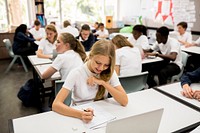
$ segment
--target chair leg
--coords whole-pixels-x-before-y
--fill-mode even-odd
[[[29,72],[28,71],[27,67],[22,57],[20,55],[19,57],[22,63],[23,67],[25,71],[25,72]]]
[[[6,73],[8,73],[11,68],[15,62],[18,57],[16,56],[15,55],[12,61],[9,65],[5,72]]]

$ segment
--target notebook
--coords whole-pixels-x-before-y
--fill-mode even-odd
[[[159,109],[148,112],[141,114],[133,116],[132,116],[125,118],[112,121],[107,124],[106,129],[106,133],[156,133],[158,130],[160,123],[163,112],[164,109],[162,108],[163,109]]]

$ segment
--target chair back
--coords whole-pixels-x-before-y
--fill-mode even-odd
[[[14,54],[12,49],[12,45],[10,39],[4,39],[3,41],[5,45],[7,50],[8,50],[9,55],[12,57],[14,57]]]
[[[147,82],[148,72],[143,72],[141,73],[136,75],[128,76],[119,76],[119,81],[120,79],[121,84],[125,90],[127,92],[125,93],[130,93],[134,92],[139,91],[145,88]]]
[[[182,51],[181,53],[182,57],[182,61],[183,67],[185,67],[187,63],[187,60],[189,55],[185,52]]]
[[[62,87],[64,83],[64,81],[58,80],[56,80],[55,83],[55,96],[56,96]],[[71,102],[71,90],[69,94],[67,97],[64,102],[66,105],[70,106]]]

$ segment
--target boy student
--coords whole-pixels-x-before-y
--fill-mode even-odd
[[[169,37],[169,31],[167,27],[164,26],[157,29],[156,36],[157,44],[154,45],[151,49],[155,51],[159,51],[161,53],[156,52],[152,53],[146,53],[147,56],[156,56],[160,57],[164,59],[164,62],[161,64],[156,65],[152,66],[153,67],[149,69],[149,74],[147,82],[150,88],[156,85],[154,80],[154,75],[158,75],[159,83],[159,85],[162,85],[167,83],[167,79],[170,77],[179,73],[182,67],[182,59],[180,45],[177,40]]]
[[[188,43],[192,43],[192,37],[191,33],[190,33],[186,31],[188,26],[186,22],[181,22],[177,24],[178,31],[179,32],[175,31],[169,33],[173,35],[174,33],[176,35],[178,40],[182,45],[186,45]]]
[[[41,39],[46,37],[45,29],[43,28],[41,28],[41,24],[39,20],[35,20],[34,23],[34,27],[29,30],[29,31],[33,36],[35,40],[40,41]]]
[[[79,32],[77,28],[71,26],[70,22],[67,20],[66,19],[63,23],[63,27],[65,28],[61,29],[61,33],[67,32],[70,33],[75,37],[77,37],[79,34]]]
[[[57,95],[53,103],[53,111],[57,112],[63,115],[79,118],[85,122],[90,122],[93,118],[93,109],[87,107],[86,111],[82,110],[78,110],[70,107],[64,104],[63,102],[67,97],[70,91],[72,91],[72,106],[78,105],[89,102],[101,100],[107,98],[109,92],[112,96],[120,105],[125,106],[128,104],[128,98],[126,93],[120,83],[117,75],[114,70],[115,64],[115,47],[110,41],[106,40],[98,40],[92,47],[87,62],[82,66],[78,68],[72,70],[67,77],[63,86]]]
[[[103,39],[108,38],[109,34],[108,30],[105,28],[103,23],[99,23],[99,28],[97,32],[96,30],[95,36],[96,34],[97,38]]]
[[[46,79],[52,76],[56,71],[60,71],[61,77],[62,79],[60,80],[65,80],[69,72],[73,69],[79,66],[83,65],[83,61],[85,60],[86,56],[86,54],[84,48],[80,42],[76,40],[72,34],[68,33],[61,33],[58,38],[56,46],[56,50],[59,54],[55,59],[52,64],[42,75],[43,78]]]
[[[198,90],[194,90],[190,87],[191,83],[198,82],[200,81],[200,66],[199,68],[192,72],[188,72],[182,75],[181,79],[180,77],[181,83],[181,85],[183,89],[183,91],[181,91],[181,94],[186,97],[188,98],[197,99],[199,102],[200,100],[200,89]]]
[[[92,46],[95,42],[95,38],[92,33],[91,34],[90,28],[88,24],[84,24],[81,28],[81,30],[79,36],[76,37],[76,39],[78,39],[83,45],[85,49],[85,51],[89,51]]]

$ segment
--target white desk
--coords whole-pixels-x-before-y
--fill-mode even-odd
[[[188,106],[195,106],[197,109],[198,110],[200,111],[200,102],[194,99],[190,99],[183,96],[182,96],[180,92],[182,91],[182,86],[181,88],[180,82],[175,83],[171,84],[170,84],[158,87],[157,88],[163,92],[168,94],[174,98],[178,98],[178,100],[180,100],[185,103],[185,102],[188,103]],[[199,89],[200,91],[200,83],[194,83],[190,85],[192,86],[191,87],[195,90]]]
[[[177,131],[183,131],[182,129],[187,127],[191,128],[196,126],[200,124],[200,114],[199,112],[188,107],[152,89],[148,89],[150,90],[146,90],[129,94],[128,93],[129,100],[129,104],[125,107],[118,105],[113,99],[109,99],[102,101],[95,102],[96,105],[100,106],[117,117],[118,119],[142,113],[160,108],[164,108],[164,110],[159,129],[158,133],[167,133]],[[82,121],[78,119],[64,116],[58,114],[54,112],[45,113],[14,119],[12,121],[13,132],[16,133],[72,133],[80,133],[84,132],[91,133],[105,133],[105,127],[94,130],[89,130],[84,127]]]
[[[42,74],[53,64],[44,64],[42,65],[38,65],[34,66],[34,68],[39,76],[41,80],[42,79],[43,81]],[[61,76],[58,70],[57,72],[52,75],[50,79],[52,80],[61,79]]]
[[[109,35],[110,40],[111,39],[117,35],[121,35],[127,38],[131,37],[132,35],[133,37],[132,33],[113,33]]]
[[[163,61],[163,59],[159,57],[155,57],[157,58],[145,58],[142,60],[142,64],[152,63],[156,62]]]
[[[181,50],[192,54],[200,54],[200,47],[196,46],[187,47],[187,49],[185,46],[181,46]]]
[[[33,66],[38,65],[44,64],[48,64],[52,63],[52,60],[49,59],[39,58],[35,55],[30,55],[32,56],[28,56],[28,58]]]

